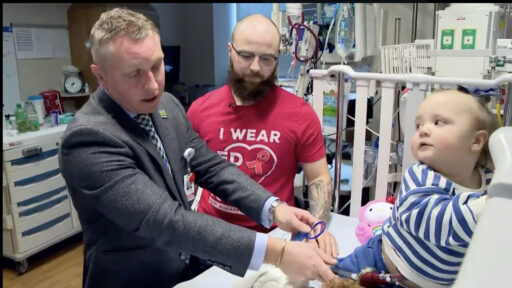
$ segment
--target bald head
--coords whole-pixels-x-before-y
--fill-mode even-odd
[[[276,47],[279,47],[280,39],[280,34],[278,28],[272,20],[265,16],[260,14],[253,14],[245,17],[236,24],[232,33],[231,42],[235,44],[239,37],[244,37],[241,35],[254,34],[267,35]]]

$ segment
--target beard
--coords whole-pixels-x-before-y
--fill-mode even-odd
[[[256,101],[264,97],[271,90],[276,86],[275,82],[277,81],[277,64],[270,76],[265,78],[259,73],[251,73],[245,76],[239,76],[234,70],[233,63],[230,59],[229,78],[229,85],[233,90],[234,94],[243,101]],[[255,81],[255,79],[259,79],[259,81]]]

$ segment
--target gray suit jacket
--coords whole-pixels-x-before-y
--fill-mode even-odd
[[[166,151],[173,173],[171,177],[157,149],[142,128],[114,101],[100,87],[77,114],[67,128],[63,137],[59,158],[61,170],[82,226],[84,243],[84,287],[171,287],[178,282],[186,266],[182,258],[187,255],[196,255],[236,275],[243,275],[247,269],[254,248],[255,232],[229,224],[219,219],[191,211],[184,192],[183,179],[187,167],[182,153],[189,147],[195,148],[195,155],[189,164],[196,177],[196,183],[236,206],[254,220],[258,222],[264,202],[271,195],[237,168],[210,150],[191,127],[183,108],[173,96],[167,93],[162,96],[158,110],[165,110],[169,118],[163,119],[158,112],[151,114],[152,121]]]

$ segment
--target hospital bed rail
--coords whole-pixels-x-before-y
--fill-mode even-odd
[[[354,140],[352,160],[353,164],[350,213],[350,217],[358,217],[358,212],[361,206],[363,179],[367,100],[370,81],[378,81],[382,90],[381,95],[380,131],[375,196],[377,200],[385,199],[387,192],[388,175],[389,171],[394,101],[397,83],[406,83],[409,95],[406,102],[400,104],[405,105],[404,130],[404,153],[402,165],[404,170],[415,161],[410,150],[410,139],[414,132],[414,118],[417,110],[426,93],[429,84],[470,86],[477,88],[496,88],[508,82],[507,101],[504,108],[504,126],[495,131],[490,137],[489,146],[495,167],[495,173],[488,190],[489,198],[486,206],[481,215],[454,286],[458,288],[487,287],[512,287],[509,275],[512,256],[512,230],[509,222],[512,216],[512,74],[504,75],[492,80],[486,80],[438,77],[420,74],[387,74],[354,72],[350,66],[338,65],[325,70],[310,70],[313,81],[313,107],[320,116],[323,106],[323,81],[328,77],[336,76],[338,99],[336,139],[336,152],[341,151],[343,122],[346,118],[346,108],[347,99],[344,88],[346,75],[356,81],[356,105],[354,129]],[[339,177],[334,177],[334,212],[338,214],[339,198]],[[336,163],[334,175],[340,175],[341,163],[341,153],[336,153]]]
[[[369,94],[370,81],[379,82],[381,89],[381,103],[379,137],[379,145],[377,161],[377,169],[375,187],[375,200],[382,200],[386,198],[389,169],[392,131],[392,122],[396,87],[398,83],[405,83],[408,89],[409,96],[405,102],[399,105],[405,105],[405,119],[402,123],[404,135],[404,148],[402,164],[402,171],[415,162],[410,149],[410,139],[415,130],[414,123],[415,114],[427,91],[430,84],[438,84],[442,87],[460,85],[478,88],[496,88],[506,83],[512,83],[512,75],[504,75],[492,80],[439,77],[421,74],[387,74],[355,72],[350,66],[342,65],[336,65],[324,70],[313,69],[309,72],[313,80],[313,107],[318,115],[322,115],[323,103],[323,93],[325,81],[328,77],[335,77],[337,84],[337,106],[336,151],[341,151],[343,123],[346,119],[346,114],[344,106],[348,97],[344,94],[345,77],[354,79],[356,84],[356,102],[352,161],[353,165],[349,216],[358,217],[362,197],[367,105],[367,98]],[[339,213],[339,177],[334,177],[334,212]],[[334,175],[340,175],[341,163],[341,153],[336,153],[336,162]],[[511,111],[505,111],[505,115],[511,116]],[[510,105],[505,105],[505,109],[510,109]],[[509,84],[509,100],[511,90]]]
[[[480,216],[455,284],[453,288],[480,287],[512,287],[512,281],[509,275],[512,266],[510,262],[512,258],[512,226],[509,221],[512,217],[512,127],[508,126],[500,128],[490,136],[489,146],[495,167],[494,175],[488,190],[489,198],[485,207]]]

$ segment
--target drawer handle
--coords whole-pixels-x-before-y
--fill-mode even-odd
[[[67,199],[68,199],[68,195],[67,194],[63,195],[63,196],[47,202],[43,204],[37,206],[26,210],[19,213],[20,218],[21,217],[26,217],[54,207],[61,203]]]
[[[27,157],[41,154],[42,153],[42,149],[41,146],[38,145],[36,146],[29,147],[22,149],[22,155],[25,157]]]
[[[14,186],[24,186],[35,183],[43,181],[58,175],[60,172],[60,167],[56,169],[52,170],[27,178],[20,180],[14,182]]]
[[[42,202],[43,201],[51,198],[61,193],[61,192],[66,190],[68,188],[65,186],[58,188],[45,193],[25,200],[17,203],[17,207],[29,206],[38,202]]]
[[[21,233],[22,237],[29,236],[42,231],[47,230],[54,226],[55,226],[70,217],[70,213],[66,213],[66,214],[60,216],[50,221],[25,231]]]
[[[50,158],[57,155],[59,151],[58,147],[57,149],[54,149],[43,152],[42,151],[36,154],[30,155],[25,155],[23,151],[22,152],[23,156],[26,156],[26,158],[21,158],[15,159],[10,161],[12,167],[13,166],[19,166],[37,162]]]

